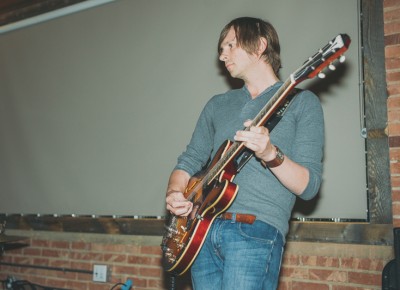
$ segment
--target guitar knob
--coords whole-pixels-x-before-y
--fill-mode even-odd
[[[341,55],[339,59],[339,62],[342,63],[345,61],[346,57],[343,55]]]
[[[178,243],[177,245],[178,249],[183,249],[185,246],[185,244],[183,243]]]
[[[336,67],[332,64],[331,64],[328,66],[331,71],[335,71],[336,69]]]
[[[169,227],[168,234],[171,235],[177,235],[178,234],[178,230],[170,228]]]
[[[318,77],[321,79],[323,79],[327,76],[323,73],[321,71],[318,75]]]

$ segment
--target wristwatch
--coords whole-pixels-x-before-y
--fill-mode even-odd
[[[284,156],[283,152],[278,148],[280,147],[275,146],[276,150],[276,154],[275,158],[269,161],[267,161],[261,160],[261,162],[264,167],[273,168],[278,166],[282,164],[284,160]]]

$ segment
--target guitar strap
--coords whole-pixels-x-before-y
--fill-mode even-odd
[[[302,89],[294,88],[288,95],[286,98],[285,102],[279,107],[277,109],[264,125],[268,129],[270,133],[273,129],[279,122],[282,118],[286,110],[289,106],[291,102],[294,98],[301,90]],[[248,161],[254,156],[254,152],[251,150],[246,148],[243,152],[243,153],[238,155],[235,161],[237,168],[237,172],[239,172]]]

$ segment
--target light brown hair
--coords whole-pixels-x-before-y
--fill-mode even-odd
[[[275,29],[270,23],[261,19],[249,17],[241,17],[233,20],[226,25],[221,32],[218,44],[218,53],[221,54],[221,44],[232,26],[234,29],[238,46],[244,49],[247,53],[252,54],[256,53],[258,51],[260,38],[265,38],[267,41],[267,47],[262,54],[265,59],[272,67],[277,76],[281,66],[279,38]]]

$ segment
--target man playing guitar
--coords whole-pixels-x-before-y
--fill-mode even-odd
[[[185,192],[191,178],[205,166],[209,160],[213,158],[224,141],[240,142],[256,156],[249,160],[234,177],[234,183],[238,185],[237,193],[226,212],[219,214],[212,223],[202,246],[191,268],[193,286],[195,290],[224,289],[254,290],[263,289],[269,290],[277,288],[282,256],[291,212],[297,197],[307,200],[312,199],[317,193],[321,184],[324,135],[324,124],[323,113],[319,100],[311,91],[303,90],[293,100],[287,109],[282,119],[271,132],[264,126],[254,126],[251,121],[284,83],[277,78],[280,67],[280,47],[277,33],[270,23],[256,18],[244,17],[233,20],[222,29],[218,45],[220,61],[224,62],[226,68],[231,76],[244,81],[244,86],[212,97],[202,111],[186,151],[179,156],[177,164],[170,176],[166,196],[166,207],[173,215],[188,217],[196,207],[192,201],[188,200]]]

